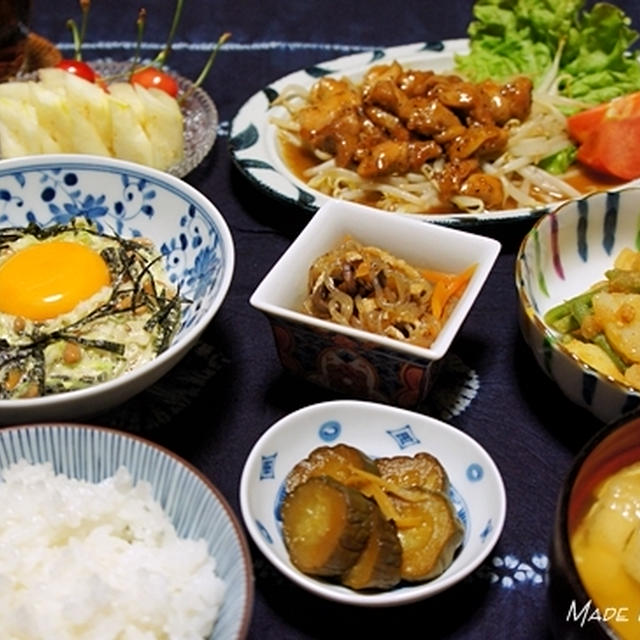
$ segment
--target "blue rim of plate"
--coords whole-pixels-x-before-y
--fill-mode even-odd
[[[256,188],[284,204],[293,205],[303,216],[313,215],[330,197],[311,189],[288,169],[277,151],[276,128],[269,121],[269,105],[285,87],[294,84],[309,87],[321,77],[332,74],[356,76],[373,64],[382,64],[397,61],[406,66],[448,72],[453,69],[455,56],[469,53],[469,39],[453,39],[440,41],[422,42],[385,48],[377,48],[354,54],[340,57],[287,74],[251,96],[241,107],[232,121],[230,126],[229,149],[234,165]],[[459,227],[476,228],[480,229],[489,225],[535,221],[562,203],[560,201],[534,208],[525,208],[477,213],[425,214],[406,214],[424,221]]]

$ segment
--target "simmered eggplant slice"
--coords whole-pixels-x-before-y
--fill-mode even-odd
[[[424,499],[417,501],[408,501],[392,497],[394,507],[401,516],[404,523],[412,523],[398,528],[398,535],[402,548],[402,565],[401,574],[403,579],[414,582],[428,580],[436,577],[449,567],[456,551],[463,540],[464,530],[451,502],[447,496],[439,492],[424,491]]]
[[[449,487],[449,481],[445,469],[436,457],[426,452],[420,452],[412,456],[399,456],[378,458],[375,462],[379,475],[386,480],[388,480],[396,485],[406,489],[415,488],[446,493]]]
[[[384,517],[377,505],[373,511],[373,527],[367,543],[359,558],[353,566],[343,575],[341,580],[344,585],[356,590],[373,589],[390,589],[401,581],[402,548],[397,533],[395,524]]]
[[[292,469],[285,482],[286,494],[282,510],[284,539],[293,564],[307,574],[339,579],[342,584],[356,590],[392,588],[402,581],[417,582],[434,579],[449,567],[464,537],[464,529],[448,496],[449,480],[446,471],[436,457],[424,451],[412,456],[397,456],[373,460],[357,448],[344,444],[318,447]]]
[[[373,473],[377,473],[376,466],[372,459],[358,449],[349,445],[340,443],[332,446],[322,446],[315,449],[304,459],[297,463],[288,475],[285,484],[286,491],[291,492],[301,483],[312,477],[324,475],[331,477],[342,483],[357,487],[357,482],[353,477],[353,469],[361,469]]]
[[[284,541],[293,564],[304,573],[320,576],[341,576],[356,562],[366,545],[373,527],[373,513],[375,505],[360,492],[344,485],[329,476],[314,476],[303,482],[285,497],[281,510]]]

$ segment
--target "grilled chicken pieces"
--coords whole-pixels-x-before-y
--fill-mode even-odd
[[[508,140],[508,122],[526,120],[531,108],[532,83],[527,77],[519,77],[501,86],[488,80],[478,84],[468,82],[455,75],[443,75],[430,71],[405,70],[396,62],[389,65],[378,65],[368,71],[361,86],[357,87],[345,79],[323,78],[313,86],[308,105],[297,114],[302,140],[313,148],[334,155],[337,166],[354,168],[361,177],[371,179],[389,175],[420,171],[427,161],[442,158],[435,176],[443,202],[456,195],[466,195],[481,199],[487,209],[500,208],[504,197],[501,183],[497,178],[481,173],[481,160],[494,158],[504,151]]]

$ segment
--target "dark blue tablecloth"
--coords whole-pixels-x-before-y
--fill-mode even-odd
[[[287,210],[252,187],[233,167],[227,147],[229,123],[242,104],[255,92],[290,71],[365,48],[465,37],[472,6],[471,0],[398,0],[354,0],[342,3],[314,0],[304,2],[221,0],[187,0],[169,64],[183,75],[195,79],[217,37],[225,30],[233,34],[203,86],[218,106],[221,121],[217,142],[203,164],[184,178],[216,203],[231,227],[237,250],[237,266],[230,292],[221,310],[197,346],[177,368],[146,393],[93,422],[133,430],[166,445],[201,469],[221,490],[239,517],[238,486],[243,463],[254,442],[269,425],[293,410],[332,396],[287,377],[280,367],[267,321],[247,303],[251,293],[306,220],[303,213]],[[446,420],[477,439],[495,459],[507,484],[508,512],[503,535],[487,562],[474,575],[443,595],[398,609],[366,610],[328,603],[297,588],[277,573],[253,547],[256,595],[249,638],[263,640],[388,637],[545,639],[548,635],[545,581],[554,508],[563,477],[577,449],[600,424],[567,401],[541,373],[519,334],[514,276],[514,256],[528,226],[521,223],[481,230],[504,243],[500,257],[448,358],[448,375],[441,377],[423,410]],[[132,51],[139,2],[93,0],[84,57],[127,57]],[[65,26],[68,17],[80,18],[77,0],[33,0],[31,28],[69,51],[72,38]],[[150,0],[147,4],[146,54],[154,54],[165,40],[174,3],[164,0]],[[457,375],[472,376],[474,392],[451,402]],[[640,4],[635,0],[620,0],[619,4],[640,27]]]

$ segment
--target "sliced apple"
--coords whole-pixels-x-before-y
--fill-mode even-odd
[[[144,118],[144,112],[145,108],[140,98],[136,92],[133,85],[128,82],[115,82],[109,85],[109,96],[127,104],[133,109],[136,118],[140,123]]]
[[[29,154],[16,136],[14,132],[10,130],[8,126],[0,118],[0,158],[12,158],[25,156]]]
[[[154,155],[154,166],[161,169],[165,170],[182,160],[184,153],[183,117],[178,104],[176,100],[164,92],[155,88],[147,89],[138,85],[133,86],[144,107],[144,118],[142,125],[153,143]]]
[[[178,102],[163,91],[123,82],[112,83],[107,93],[100,87],[64,70],[53,68],[39,69],[39,81],[11,82],[0,84],[0,158],[43,153],[82,153],[105,156],[113,156],[165,170],[179,162],[184,156],[184,123]]]
[[[153,166],[153,151],[151,143],[143,128],[137,119],[133,107],[123,101],[113,98],[109,101],[112,124],[112,133],[113,151],[116,157],[149,166]]]
[[[57,92],[37,82],[24,83],[29,85],[29,100],[34,107],[41,127],[45,129],[57,144],[61,152],[75,152],[73,131],[74,123],[71,110],[66,99]]]
[[[0,83],[0,97],[26,101],[29,100],[30,94],[30,85],[35,83],[30,81],[24,82],[8,82]]]
[[[43,136],[38,121],[35,109],[31,104],[22,101],[4,97],[0,97],[0,119],[20,144],[27,154],[38,154],[43,152]]]
[[[41,81],[46,87],[65,91],[70,109],[86,120],[90,121],[100,137],[105,147],[109,148],[111,141],[111,122],[108,95],[101,87],[65,70],[54,68],[43,68],[38,71]]]

